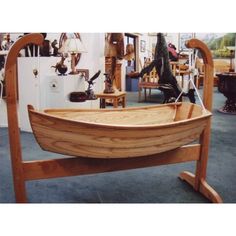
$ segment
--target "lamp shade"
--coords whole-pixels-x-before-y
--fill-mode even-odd
[[[67,39],[60,50],[61,52],[68,53],[68,52],[71,53],[83,53],[87,52],[85,48],[80,39],[74,38],[71,38]]]
[[[76,68],[76,58],[78,55],[79,57],[81,53],[83,53],[87,52],[85,48],[80,39],[76,38],[68,38],[64,43],[62,46],[59,50],[60,53],[70,53],[71,55],[71,69],[72,71],[68,74],[77,74],[79,73]]]

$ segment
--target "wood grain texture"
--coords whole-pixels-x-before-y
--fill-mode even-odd
[[[95,158],[129,158],[160,153],[177,148],[192,142],[198,139],[211,115],[208,111],[204,113],[198,105],[183,103],[176,105],[175,104],[132,109],[124,109],[119,111],[111,110],[81,110],[78,109],[69,111],[60,109],[50,110],[43,112],[36,112],[29,106],[29,112],[32,129],[37,140],[42,149],[49,151],[72,156],[81,156]],[[185,112],[185,115],[178,115],[179,112]],[[194,106],[198,112],[193,113]]]
[[[164,105],[156,107],[144,108],[116,109],[117,114],[111,110],[104,110],[100,114],[97,109],[92,111],[84,110],[49,110],[42,112],[34,111],[33,106],[28,107],[32,128],[38,142],[45,150],[83,157],[72,157],[61,159],[22,161],[19,126],[18,124],[16,83],[17,79],[16,64],[19,51],[26,45],[32,43],[39,45],[44,41],[41,34],[29,34],[18,40],[11,48],[7,58],[5,67],[7,103],[11,157],[15,193],[17,202],[27,202],[25,181],[30,180],[96,173],[146,167],[158,165],[178,163],[190,161],[197,161],[196,175],[186,172],[180,175],[181,179],[185,180],[212,202],[223,202],[220,197],[213,188],[206,183],[206,172],[208,157],[210,138],[211,113],[212,101],[213,63],[210,51],[203,42],[192,38],[186,45],[192,48],[197,48],[201,51],[205,68],[203,103],[209,111],[205,111],[195,105],[181,103]],[[183,147],[183,145],[197,139],[201,135],[200,144]]]
[[[43,42],[43,36],[40,34],[30,34],[23,37],[15,42],[12,46],[7,56],[5,67],[6,94],[7,113],[8,119],[9,137],[11,157],[12,169],[13,174],[14,188],[17,202],[27,202],[26,195],[25,184],[23,176],[22,157],[20,137],[19,122],[18,124],[17,101],[17,58],[21,49],[27,45],[31,43],[39,45]]]
[[[200,151],[200,144],[195,144],[186,146],[164,153],[141,157],[120,159],[103,159],[91,158],[75,157],[60,159],[42,160],[30,161],[24,162],[24,178],[27,180],[31,180],[60,177],[69,176],[90,174],[107,172],[140,168],[162,165],[167,164],[171,164],[180,163],[188,161],[195,161],[199,159]]]
[[[203,103],[207,110],[211,111],[212,109],[213,84],[214,80],[213,71],[214,70],[213,66],[214,66],[211,52],[209,50],[206,45],[202,41],[196,39],[192,40],[189,40],[186,44],[186,46],[191,48],[195,48],[200,49],[204,64],[204,77],[203,98]],[[206,180],[206,174],[208,158],[209,148],[210,143],[211,123],[211,119],[209,119],[205,128],[200,138],[201,150],[201,157],[199,161],[197,162],[196,173],[195,184],[195,188],[198,189],[200,188],[200,180],[202,179]]]
[[[215,190],[210,187],[206,182],[206,175],[208,159],[210,141],[211,125],[211,118],[207,122],[206,126],[203,131],[200,138],[201,149],[200,156],[199,160],[197,161],[195,175],[189,174],[189,173],[180,175],[182,179],[187,181],[188,183],[192,185],[192,181],[195,181],[193,186],[195,190],[200,192],[211,201],[216,202],[222,202],[222,200]],[[204,65],[204,76],[203,99],[203,103],[207,110],[212,111],[213,85],[214,81],[213,70],[213,62],[212,55],[210,51],[206,45],[201,41],[197,39],[192,39],[186,42],[186,46],[190,48],[195,48],[200,50],[203,59]]]
[[[122,104],[123,109],[125,106],[126,108],[126,92],[121,92],[117,90],[117,91],[114,92],[116,93],[98,93],[97,92],[96,97],[100,99],[100,108],[105,108],[106,106],[106,98],[109,102],[113,103],[113,107],[116,108],[118,107],[119,103],[120,100]]]
[[[181,173],[180,172],[179,178],[184,181],[185,181],[189,184],[197,191],[198,191],[208,199],[212,202],[215,203],[222,203],[223,201],[219,194],[203,179],[200,179],[199,183],[200,187],[198,188],[196,188],[195,182],[197,177],[193,174],[189,172],[185,171]]]

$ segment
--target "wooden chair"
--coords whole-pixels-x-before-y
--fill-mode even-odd
[[[229,72],[230,67],[230,63],[229,61],[221,60],[214,60],[214,74],[226,72]],[[200,86],[203,86],[204,74],[204,66],[203,62],[199,60],[197,67],[199,71],[199,74],[198,79],[196,84],[197,88],[200,88]],[[214,81],[213,86],[216,87],[218,86],[218,76],[214,75]]]
[[[138,88],[139,90],[139,97],[138,101],[141,102],[142,94],[142,90],[144,90],[144,101],[147,101],[147,89],[149,89],[149,98],[151,95],[151,90],[159,88],[159,83],[158,85],[159,77],[155,68],[148,74],[146,74],[141,78],[139,78]],[[178,68],[179,68],[179,62],[170,62],[170,65],[174,76],[180,76],[180,72]]]
[[[146,102],[147,98],[147,89],[149,89],[149,98],[151,95],[151,89],[155,89],[159,87],[158,81],[159,79],[158,75],[155,68],[148,74],[146,74],[141,78],[139,78],[138,88],[139,92],[139,97],[138,101],[141,102],[142,92],[143,88],[144,90],[144,99]]]

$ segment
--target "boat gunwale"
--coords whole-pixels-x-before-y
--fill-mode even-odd
[[[70,109],[65,108],[61,108],[57,109],[58,108],[48,109],[44,109],[43,111],[47,112],[54,111],[56,111],[55,110],[59,112],[68,111],[74,112],[79,111],[93,112],[96,111],[102,112],[106,112],[115,111],[113,112],[122,111],[128,111],[144,109],[146,110],[154,108],[165,107],[171,106],[169,107],[176,106],[181,106],[182,104],[189,103],[187,102],[177,102],[177,103],[159,104],[156,105],[140,106],[133,107],[119,108],[114,109],[110,108],[106,109],[102,109],[96,108],[98,109],[93,109],[85,108],[87,109],[81,108],[68,108]],[[195,105],[199,106],[200,105],[194,104]]]
[[[200,105],[194,104],[192,105],[200,107],[202,110],[202,115],[193,118],[189,118],[177,121],[159,124],[137,125],[124,125],[99,123],[91,122],[81,121],[65,118],[63,118],[59,116],[48,114],[43,111],[53,111],[57,110],[58,112],[69,111],[74,111],[74,112],[78,111],[97,112],[95,111],[105,112],[116,111],[114,112],[121,111],[133,110],[148,109],[169,106],[178,106],[188,102],[180,102],[178,103],[172,103],[160,105],[146,106],[134,107],[130,108],[110,109],[103,110],[99,109],[46,109],[42,111],[37,111],[30,107],[29,107],[27,112],[32,113],[52,119],[52,118],[61,122],[68,122],[72,124],[77,124],[95,127],[99,128],[124,129],[146,129],[161,128],[170,127],[200,120],[207,118],[212,116],[212,113],[207,110],[204,110]],[[30,119],[30,124],[31,122],[31,117]]]

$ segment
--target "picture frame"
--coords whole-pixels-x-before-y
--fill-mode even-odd
[[[141,52],[145,52],[146,50],[146,41],[142,40],[140,40],[140,50]]]
[[[194,38],[194,33],[179,33],[179,51],[186,51],[187,49],[185,45],[185,43],[186,41],[191,39]]]
[[[211,51],[214,60],[215,59],[220,60],[231,59],[235,58],[235,54],[234,56],[235,51],[235,47],[236,47],[235,43],[236,37],[235,33],[196,33],[195,36],[198,39],[204,42],[208,47]]]

